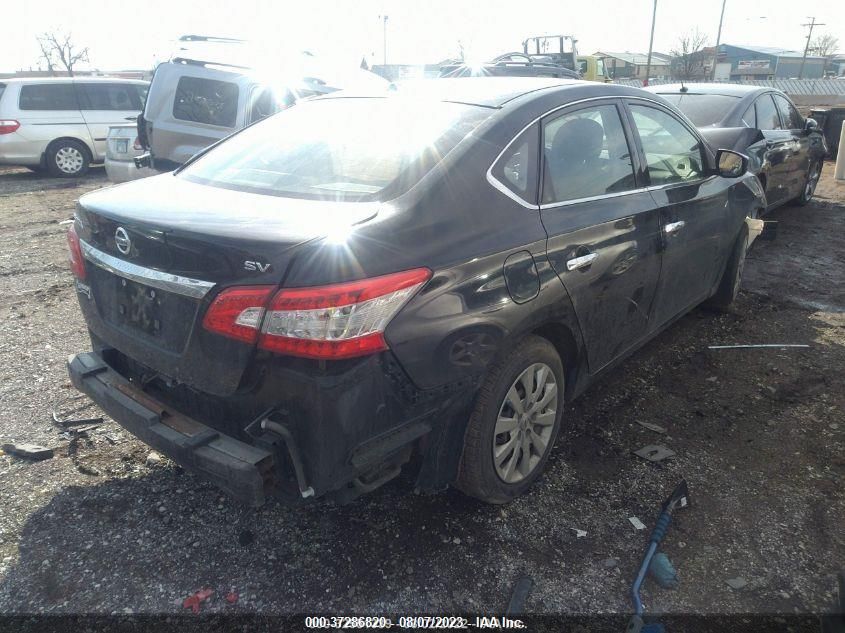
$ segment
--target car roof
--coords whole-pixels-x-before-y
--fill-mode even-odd
[[[453,78],[424,79],[395,82],[388,87],[388,91],[398,94],[430,100],[460,103],[491,108],[501,108],[506,104],[519,98],[534,93],[564,92],[572,90],[593,88],[602,90],[603,94],[610,96],[633,95],[644,92],[639,89],[609,84],[601,84],[576,79],[521,77],[465,77]],[[359,93],[346,90],[322,96],[318,99],[328,99],[354,97],[385,97],[384,93]]]
[[[725,83],[690,83],[686,84],[678,83],[653,86],[644,88],[650,92],[658,94],[705,94],[720,95],[738,97],[744,97],[752,93],[765,92],[773,89],[754,86]]]
[[[97,77],[76,76],[72,77],[37,77],[0,79],[0,83],[8,85],[13,84],[33,84],[56,83],[78,83],[103,82],[112,83],[116,82],[148,85],[150,83],[146,80],[122,78],[123,77]]]

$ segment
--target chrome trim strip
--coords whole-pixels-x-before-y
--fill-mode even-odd
[[[487,172],[487,180],[493,187],[513,200],[525,208],[536,211],[539,209],[538,205],[529,203],[520,197],[492,175],[492,164],[491,167]],[[498,161],[498,157],[493,164],[494,166]]]
[[[101,251],[84,241],[79,240],[84,258],[93,264],[118,276],[153,287],[185,296],[198,299],[202,299],[215,284],[210,282],[167,273],[144,267],[125,261]]]
[[[593,196],[575,199],[552,203],[547,203],[540,206],[541,211],[542,210],[550,209],[603,199],[612,198],[646,192],[661,187],[646,187],[636,189]]]

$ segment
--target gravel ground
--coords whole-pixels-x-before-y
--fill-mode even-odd
[[[729,315],[694,310],[568,407],[566,423],[543,480],[528,495],[505,507],[484,506],[451,490],[431,497],[410,494],[411,479],[406,476],[345,507],[322,503],[293,511],[275,504],[249,512],[167,460],[148,459],[149,450],[111,421],[74,439],[52,419],[103,415],[72,389],[65,371],[66,356],[90,348],[65,261],[65,226],[81,193],[107,185],[101,168],[80,181],[56,181],[22,170],[0,169],[0,273],[4,300],[0,306],[0,441],[34,442],[56,448],[54,458],[35,463],[0,453],[0,613],[180,613],[182,600],[201,586],[217,591],[202,611],[256,613],[502,612],[516,578],[525,573],[535,581],[525,609],[541,613],[620,613],[628,610],[628,589],[648,536],[627,521],[635,515],[651,528],[662,501],[683,476],[690,482],[691,506],[677,514],[664,548],[680,573],[680,588],[664,592],[647,583],[645,597],[649,611],[672,613],[804,613],[825,611],[834,599],[835,573],[845,565],[845,389],[845,187],[836,189],[828,163],[817,201],[805,208],[784,207],[771,215],[780,222],[778,240],[757,243],[751,252],[743,294]],[[809,343],[810,349],[707,351],[707,344]],[[662,442],[678,454],[660,465],[631,456],[631,450]],[[636,423],[651,422],[669,429],[663,436]],[[736,576],[748,583],[736,591],[725,582]],[[240,594],[236,605],[222,598],[232,588]]]

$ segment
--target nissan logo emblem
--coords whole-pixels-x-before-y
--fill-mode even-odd
[[[129,254],[131,247],[131,241],[127,232],[123,227],[118,227],[115,232],[115,244],[117,248],[122,254],[127,255]]]

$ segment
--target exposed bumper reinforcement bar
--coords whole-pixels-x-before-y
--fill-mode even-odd
[[[272,453],[223,434],[201,423],[168,408],[135,387],[107,365],[99,355],[90,352],[70,356],[68,360],[69,375],[75,387],[86,394],[118,423],[147,444],[169,457],[188,470],[196,472],[235,498],[253,507],[263,505],[273,486],[274,459]]]

